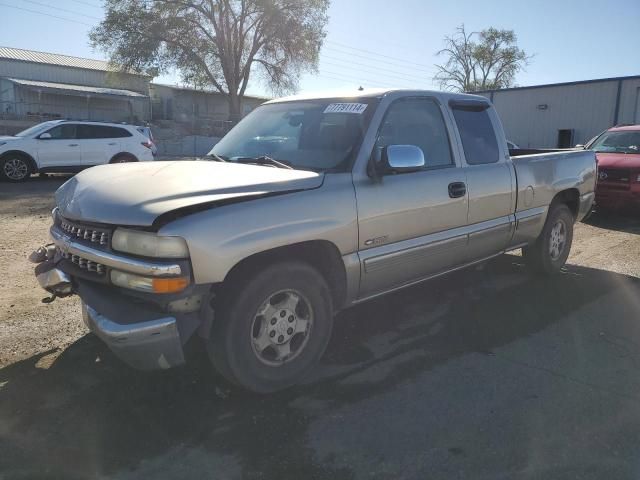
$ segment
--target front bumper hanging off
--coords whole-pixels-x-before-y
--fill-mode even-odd
[[[180,365],[185,362],[183,346],[201,323],[199,312],[181,313],[171,314],[133,297],[121,293],[112,287],[98,284],[75,277],[67,271],[60,253],[61,248],[76,248],[74,242],[58,233],[53,236],[55,244],[47,245],[33,252],[28,259],[37,264],[35,273],[40,286],[53,295],[52,298],[77,294],[81,297],[83,320],[87,327],[105,343],[115,355],[132,367],[143,370],[164,369]],[[96,259],[108,264],[126,259],[107,253],[104,258]],[[155,265],[149,265],[133,259],[134,269],[147,269],[152,270]]]

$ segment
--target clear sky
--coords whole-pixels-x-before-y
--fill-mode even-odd
[[[515,78],[519,86],[640,74],[640,0],[593,1],[559,0],[519,1],[515,0],[479,2],[472,0],[332,0],[326,41],[322,51],[318,74],[304,74],[300,82],[300,91],[306,91],[350,87],[396,86],[400,87],[433,88],[434,63],[439,61],[435,54],[442,46],[442,37],[453,32],[463,22],[468,30],[480,30],[490,26],[515,30],[519,44],[527,53],[535,55],[530,65]],[[103,12],[100,0],[0,0],[0,45],[103,59],[105,54],[91,49],[87,35],[92,25],[98,24]],[[253,81],[248,93],[271,95],[258,81]],[[167,75],[155,80],[164,83],[177,83],[176,75]]]

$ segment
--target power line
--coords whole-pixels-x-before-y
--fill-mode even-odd
[[[328,55],[321,55],[321,59],[323,58],[327,58],[335,61],[339,61],[348,63],[351,65],[357,65],[370,68],[374,68],[380,71],[385,71],[409,77],[424,78],[420,75],[410,73],[395,69],[391,69],[379,67],[378,65],[374,65],[365,63],[355,62],[350,59],[345,59],[337,57],[333,57]],[[386,63],[381,62],[378,60],[371,60],[378,62],[383,65],[388,66],[393,66]],[[402,68],[407,68],[406,66]]]
[[[371,72],[381,76],[384,76],[411,82],[424,81],[425,76],[415,75],[384,68],[351,61],[327,56],[321,56],[321,62],[332,64],[330,62],[324,62],[324,58],[348,64],[349,65],[357,65],[369,70],[375,70]],[[346,66],[333,64],[333,65],[342,68]],[[385,72],[391,72],[389,73],[383,73]]]
[[[55,15],[35,10],[25,8],[7,4],[1,3],[0,2],[0,6],[2,6],[19,10],[31,13],[37,14],[54,18],[83,25],[87,26],[92,27],[93,25],[73,19],[62,17]]]
[[[78,0],[70,0],[78,4],[89,6],[95,8],[103,9],[102,8],[102,6],[96,4],[90,3],[86,1]]]
[[[374,83],[359,81],[350,80],[322,74],[317,74],[316,77],[323,79],[333,80],[345,83],[347,83],[359,86],[363,86],[366,88],[388,88],[390,89],[395,87],[393,87],[377,83]]]
[[[101,20],[101,18],[89,15],[82,13],[75,12],[71,10],[66,9],[56,6],[50,5],[33,0],[22,0],[29,3],[37,5],[48,8],[50,8],[65,12],[70,13],[74,15],[82,16],[96,20]]]
[[[373,73],[367,72],[361,72],[364,76],[359,76],[356,74],[345,72],[340,75],[354,76],[352,78],[374,78],[378,81],[383,82],[388,85],[396,87],[405,87],[409,88],[407,84],[403,81],[393,79],[380,77],[380,76]],[[331,64],[327,64],[331,67],[343,67],[339,65]]]
[[[340,77],[339,80],[343,81],[347,81],[357,83],[374,83],[380,86],[389,88],[393,88],[395,86],[385,82],[381,82],[376,79],[364,81],[365,79],[364,77],[360,77],[346,76],[342,73],[333,72],[331,71],[321,70],[318,75],[321,76],[325,74],[331,75],[335,77]]]
[[[354,52],[338,49],[334,47],[329,46],[325,46],[322,48],[336,54],[347,55],[350,57],[355,57],[369,61],[380,62],[384,61],[386,65],[391,66],[395,66],[400,68],[411,69],[424,72],[430,74],[433,70],[418,66],[410,63],[406,63],[402,64],[402,60],[396,59],[393,62],[386,58],[384,60],[380,58],[376,58],[366,55],[362,55]]]
[[[374,76],[381,79],[385,81],[392,82],[396,84],[401,83],[407,84],[407,85],[411,84],[415,85],[416,82],[421,82],[425,79],[411,79],[404,77],[396,76],[389,74],[380,73],[375,71],[368,71],[361,69],[353,69],[355,70],[350,70],[370,76]],[[336,67],[342,69],[346,69],[345,65],[343,65],[325,61],[322,61],[321,64],[328,65],[331,67]]]
[[[382,54],[368,50],[355,47],[352,47],[348,45],[333,41],[325,40],[325,42],[339,46],[339,47],[358,51],[368,53],[366,54],[378,56],[401,62],[423,67],[431,69],[432,67],[427,65],[407,60],[402,59],[395,57]]]

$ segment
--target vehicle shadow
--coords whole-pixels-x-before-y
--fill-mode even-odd
[[[596,211],[587,219],[583,222],[591,226],[603,229],[624,232],[634,234],[640,234],[640,216],[635,212],[628,211],[624,212],[604,211],[600,212]]]
[[[335,469],[316,461],[307,434],[309,423],[343,406],[391,391],[400,383],[413,381],[442,364],[472,352],[492,355],[495,349],[562,321],[566,316],[623,284],[638,286],[638,279],[600,270],[570,265],[565,273],[552,278],[536,278],[526,273],[515,256],[504,256],[483,269],[467,270],[396,293],[345,311],[338,316],[329,348],[321,363],[304,384],[274,395],[256,396],[239,391],[211,372],[203,349],[195,348],[189,354],[189,366],[163,372],[144,373],[132,370],[116,360],[95,336],[87,335],[62,352],[47,369],[44,358],[57,352],[45,352],[0,370],[0,471],[13,477],[80,478],[115,475],[119,478],[147,477],[160,478],[203,478],[203,472],[218,478],[353,478],[354,471]]]

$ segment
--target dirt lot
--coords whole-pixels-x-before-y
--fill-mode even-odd
[[[530,277],[515,255],[504,256],[483,270],[471,270],[418,286],[341,313],[327,355],[305,385],[269,397],[254,397],[231,389],[213,373],[197,344],[191,349],[188,367],[152,374],[133,371],[120,363],[81,325],[78,298],[63,299],[46,306],[25,256],[46,240],[54,192],[64,179],[56,178],[19,185],[0,184],[0,449],[0,478],[334,478],[637,478],[640,443],[640,221],[627,218],[608,219],[597,215],[587,224],[578,224],[567,272],[552,279]]]

